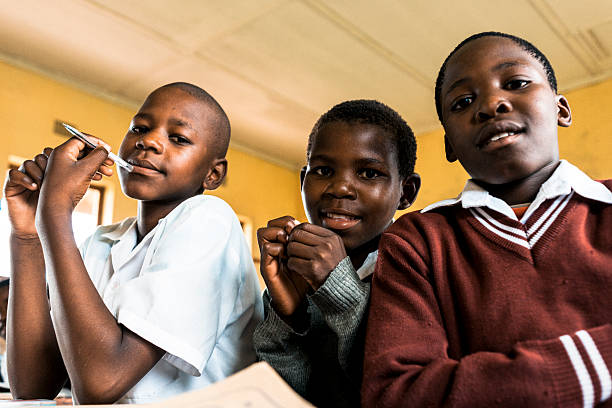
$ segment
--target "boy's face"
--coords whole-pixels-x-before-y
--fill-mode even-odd
[[[349,124],[342,122],[332,122],[324,125],[314,137],[311,148],[309,162],[303,175],[302,196],[305,210],[310,222],[328,228],[341,236],[347,250],[353,250],[367,243],[381,234],[391,222],[394,214],[400,204],[402,193],[403,181],[398,172],[397,155],[392,137],[384,130],[377,126],[366,124]]]
[[[181,201],[197,194],[203,186],[203,181],[215,158],[210,145],[213,141],[214,134],[209,125],[206,113],[210,112],[206,104],[178,88],[169,87],[156,90],[146,100],[131,122],[130,127],[119,149],[119,155],[134,166],[134,171],[129,173],[121,168],[119,173],[122,189],[127,196],[144,201],[159,201],[170,202]]]
[[[569,126],[571,119],[569,105],[563,96],[555,94],[549,84],[543,66],[530,54],[510,39],[495,37],[483,37],[465,45],[449,60],[441,93],[442,114],[448,161],[458,159],[469,174],[475,179],[491,184],[502,184],[524,179],[559,160],[557,133],[557,126]]]

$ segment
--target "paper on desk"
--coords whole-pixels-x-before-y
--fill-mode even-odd
[[[225,379],[206,388],[179,395],[160,402],[148,405],[157,408],[165,407],[198,408],[300,408],[312,408],[315,407],[302,398],[265,362],[256,363]]]
[[[315,408],[298,395],[275,371],[271,366],[264,362],[256,363],[225,379],[200,390],[191,391],[156,403],[134,405],[140,408],[251,408]],[[97,408],[110,407],[117,407],[117,405],[95,405],[89,406],[85,405],[81,407]]]

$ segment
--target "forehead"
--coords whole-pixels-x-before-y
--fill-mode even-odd
[[[312,145],[310,155],[311,160],[320,156],[324,156],[329,159],[339,160],[346,159],[354,160],[366,158],[372,158],[381,161],[393,161],[389,164],[397,165],[396,160],[396,155],[395,136],[378,125],[359,123],[331,122],[322,126],[319,130],[313,137]]]
[[[136,116],[145,115],[160,119],[176,119],[186,123],[187,127],[200,128],[210,126],[211,119],[213,114],[212,109],[203,101],[176,87],[159,88],[149,95],[138,112]]]
[[[542,65],[534,56],[514,41],[503,37],[489,36],[476,39],[466,44],[453,55],[447,63],[442,90],[442,95],[459,80],[492,75],[506,67],[513,66],[529,67],[546,79],[546,74]]]

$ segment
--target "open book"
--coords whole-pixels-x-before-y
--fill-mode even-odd
[[[271,366],[264,362],[258,362],[223,380],[205,388],[178,395],[156,403],[140,405],[137,407],[158,408],[287,408],[313,408],[313,406],[298,395],[275,371]],[[82,406],[84,407],[117,407],[117,405]]]

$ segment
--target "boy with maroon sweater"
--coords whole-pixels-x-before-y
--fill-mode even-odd
[[[444,128],[447,160],[459,160],[472,177],[457,198],[436,203],[419,212],[403,216],[383,234],[374,278],[366,339],[362,399],[364,406],[563,406],[610,406],[612,354],[612,180],[597,183],[569,163],[558,159],[557,127],[571,125],[570,103],[557,92],[555,75],[546,57],[530,43],[511,35],[488,32],[468,37],[448,56],[440,71],[436,86],[436,107]]]

